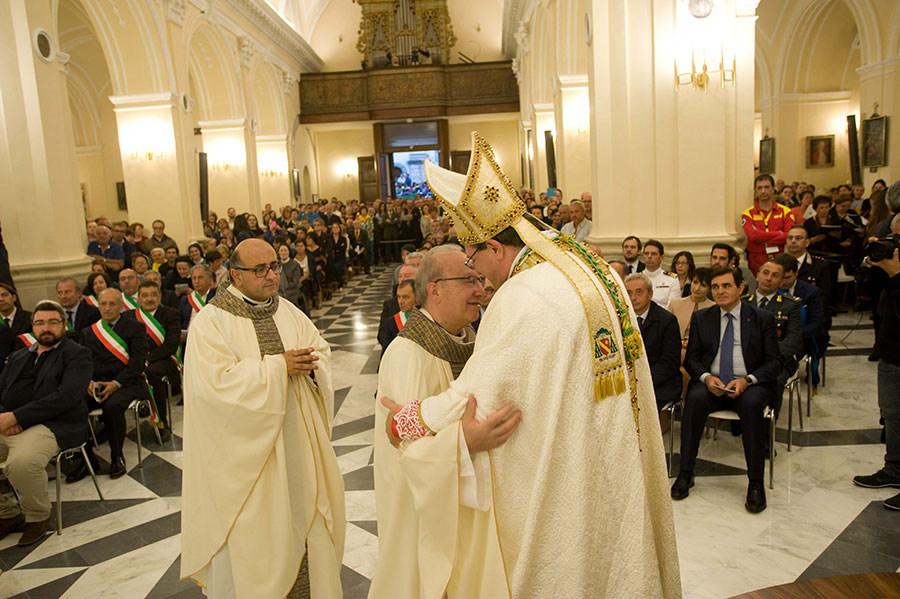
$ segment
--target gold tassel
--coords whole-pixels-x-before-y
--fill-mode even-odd
[[[624,393],[626,390],[626,384],[624,370],[620,368],[615,371],[615,394],[618,395]]]
[[[594,401],[597,402],[602,399],[601,392],[600,376],[595,374],[594,387]]]

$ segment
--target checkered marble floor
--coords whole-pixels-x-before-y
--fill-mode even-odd
[[[868,315],[849,314],[836,317],[825,386],[820,388],[801,432],[795,425],[793,452],[786,449],[786,416],[782,415],[776,437],[775,490],[768,490],[769,509],[758,515],[748,514],[743,507],[746,477],[740,439],[723,432],[701,444],[696,484],[689,498],[674,505],[685,597],[716,599],[798,579],[861,572],[896,571],[900,568],[900,514],[883,509],[880,502],[895,490],[866,490],[851,485],[853,474],[873,472],[882,464],[884,448],[880,443],[874,381],[875,365],[866,361],[873,340]],[[51,535],[31,548],[17,548],[18,533],[0,541],[0,598],[61,598],[190,599],[204,596],[193,583],[179,580],[181,463],[181,407],[174,408],[172,442],[159,447],[148,427],[143,430],[144,466],[138,469],[136,437],[131,430],[125,449],[129,475],[114,481],[104,474],[98,478],[106,500],[100,503],[89,478],[63,487],[63,535]],[[381,267],[368,276],[358,276],[312,316],[333,349],[335,396],[333,444],[346,484],[347,539],[342,574],[345,599],[364,599],[378,554],[372,459],[374,399],[380,350],[376,339],[381,303],[389,294],[393,268]],[[106,445],[97,454],[108,459]]]

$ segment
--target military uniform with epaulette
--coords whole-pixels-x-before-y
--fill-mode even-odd
[[[783,363],[782,370],[776,378],[778,392],[773,402],[776,418],[780,410],[784,385],[797,368],[798,364],[798,356],[803,355],[803,328],[801,311],[802,300],[779,291],[768,298],[757,293],[746,296],[747,301],[773,314],[777,329],[779,346]]]

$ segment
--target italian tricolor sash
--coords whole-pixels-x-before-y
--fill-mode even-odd
[[[32,334],[28,333],[24,333],[17,336],[24,343],[25,347],[29,347],[38,341],[36,339]]]
[[[128,344],[102,319],[90,326],[92,331],[98,339],[104,346],[109,351],[127,366],[130,358]],[[153,388],[147,381],[146,376],[142,374],[144,381],[148,388],[150,395],[150,401],[151,415],[149,420],[152,425],[158,428],[163,427],[162,422],[159,416],[155,401]]]
[[[125,310],[136,310],[140,308],[139,304],[133,299],[129,296],[123,293],[123,298],[125,306]]]
[[[99,304],[98,299],[96,295],[85,296],[84,300],[86,303],[94,307],[99,307]]]
[[[155,342],[157,346],[161,346],[164,341],[166,336],[164,328],[152,315],[141,308],[135,311],[136,318],[144,324],[150,338]],[[183,375],[183,365],[177,354],[170,356],[170,357],[177,367],[180,375]]]
[[[408,319],[407,313],[401,311],[394,315],[394,319],[398,329],[398,331],[402,329]]]
[[[106,349],[121,361],[127,365],[129,361],[129,349],[127,343],[117,334],[113,330],[102,318],[91,326],[91,330]]]
[[[194,312],[199,312],[206,304],[197,291],[192,291],[188,296],[188,300]]]
[[[165,331],[161,324],[148,312],[140,308],[135,311],[136,319],[145,325],[147,332],[150,337],[159,347],[165,341]]]

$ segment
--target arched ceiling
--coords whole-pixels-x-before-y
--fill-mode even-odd
[[[361,56],[356,49],[357,34],[361,13],[360,5],[352,0],[266,0],[313,48],[324,62],[323,70],[330,71],[360,69]],[[504,59],[500,50],[502,36],[504,3],[509,0],[447,0],[454,32],[458,39],[453,53],[462,52],[478,62]]]

